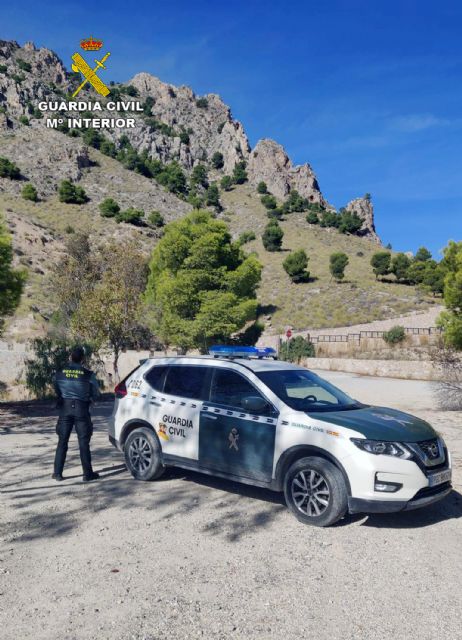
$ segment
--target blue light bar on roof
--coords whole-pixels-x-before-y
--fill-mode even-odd
[[[247,346],[238,346],[217,345],[210,347],[209,354],[215,357],[242,358],[261,358],[270,357],[275,358],[277,354],[274,348],[269,347],[263,348]]]

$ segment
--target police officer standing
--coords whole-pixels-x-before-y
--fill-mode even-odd
[[[98,479],[100,475],[93,471],[89,444],[93,431],[93,427],[89,410],[90,402],[100,397],[99,387],[94,373],[83,366],[85,354],[83,347],[77,347],[72,350],[69,363],[61,370],[56,373],[54,385],[58,398],[59,416],[56,429],[59,439],[55,455],[53,479],[60,481],[64,480],[62,475],[68,448],[69,437],[74,426],[78,437],[80,456],[83,472],[83,481],[87,482]]]

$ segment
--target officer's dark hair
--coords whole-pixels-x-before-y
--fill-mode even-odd
[[[70,356],[72,362],[78,364],[82,363],[83,360],[85,356],[85,352],[82,346],[77,346],[72,349]]]

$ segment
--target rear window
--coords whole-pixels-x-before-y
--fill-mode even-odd
[[[145,379],[152,388],[158,391],[162,391],[163,389],[164,375],[167,368],[166,366],[155,366],[149,370],[145,375]]]
[[[183,366],[169,366],[164,387],[164,393],[198,400],[205,399],[206,395],[206,388],[207,374],[209,370],[207,367],[181,365]]]

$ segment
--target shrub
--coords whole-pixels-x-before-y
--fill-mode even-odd
[[[223,122],[218,125],[217,130],[218,134],[221,134],[226,123],[227,122]]]
[[[269,194],[266,194],[261,197],[261,202],[265,208],[270,209],[268,210],[273,210],[277,208],[277,202],[275,197],[274,196]]]
[[[7,73],[7,66],[2,64],[0,64],[0,73],[5,74]]]
[[[262,240],[264,247],[267,251],[280,251],[284,234],[276,219],[268,223],[262,236]]]
[[[73,226],[71,225],[67,225],[65,228],[65,233],[68,234],[74,234],[75,232],[75,230]]]
[[[307,214],[306,219],[306,221],[310,224],[319,224],[319,219],[318,215],[315,211],[311,211]]]
[[[30,72],[32,69],[31,64],[19,58],[17,58],[16,61],[19,68],[23,71]]]
[[[111,217],[115,217],[120,211],[120,207],[118,203],[113,199],[111,198],[107,198],[99,204],[99,208],[101,216],[110,218]]]
[[[121,88],[124,93],[129,96],[133,97],[137,97],[139,94],[138,90],[132,85],[128,85]]]
[[[340,281],[344,279],[344,271],[349,262],[349,258],[345,253],[341,252],[337,252],[330,255],[330,272],[332,276],[336,281]]]
[[[20,169],[12,162],[6,158],[0,156],[0,177],[6,177],[12,179],[19,179],[21,176]]]
[[[363,219],[354,212],[347,211],[342,209],[340,213],[339,230],[342,234],[343,233],[357,234],[363,226]]]
[[[152,113],[152,107],[154,106],[155,102],[154,98],[150,96],[148,96],[142,104],[142,108],[145,115],[150,116]]]
[[[24,199],[36,202],[38,201],[38,196],[37,191],[33,184],[29,183],[27,183],[23,188],[21,194],[23,198]]]
[[[309,278],[310,273],[306,271],[309,259],[304,250],[300,249],[291,253],[283,262],[283,267],[286,272],[294,283],[301,282],[306,282]]]
[[[161,213],[158,211],[154,210],[149,214],[148,219],[149,224],[157,228],[164,226],[165,222],[163,217]]]
[[[256,239],[256,234],[252,231],[245,231],[240,234],[238,239],[237,241],[239,245],[243,245],[247,243]]]
[[[302,358],[308,358],[316,356],[314,346],[309,339],[302,336],[297,336],[282,343],[279,352],[279,359],[299,364]]]
[[[246,164],[245,160],[240,162],[236,163],[235,168],[234,166],[232,178],[235,184],[242,184],[247,181],[248,177],[246,170]]]
[[[158,174],[156,170],[155,176],[158,182],[167,188],[169,191],[178,195],[186,195],[187,191],[187,178],[181,166],[175,161],[163,166]]]
[[[260,194],[267,194],[268,192],[267,186],[265,182],[263,181],[262,181],[258,183],[257,188],[257,192]]]
[[[14,74],[10,77],[16,82],[14,83],[20,84],[25,80],[25,76],[22,74]]]
[[[298,191],[294,189],[290,193],[288,198],[285,203],[285,213],[297,212],[306,211],[309,207],[309,203],[307,199],[302,197],[298,192]]]
[[[320,226],[327,228],[338,228],[340,225],[340,220],[341,216],[335,212],[331,211],[324,211],[321,216]]]
[[[105,139],[101,142],[100,147],[100,151],[105,155],[116,159],[117,153],[116,145],[113,142],[106,139]]]
[[[24,115],[21,115],[19,118],[19,122],[24,125],[27,126],[30,124],[28,117]]]
[[[383,340],[388,344],[392,345],[400,343],[404,341],[406,337],[406,333],[404,327],[400,326],[401,325],[396,325],[389,330],[383,333]]]
[[[82,137],[85,144],[89,145],[96,149],[100,149],[102,143],[104,139],[101,133],[91,128],[87,128],[84,132]]]
[[[218,170],[224,167],[224,158],[222,153],[220,152],[216,152],[212,155],[211,162],[212,166],[216,169]]]
[[[227,191],[231,190],[233,184],[233,180],[232,179],[229,175],[224,175],[226,176],[223,176],[220,182],[220,184],[223,190]]]
[[[201,97],[196,100],[196,106],[199,108],[206,109],[208,106],[208,99],[205,97]]]
[[[375,252],[372,257],[370,263],[373,268],[373,272],[378,280],[378,276],[384,276],[390,273],[391,257],[390,252],[386,251]]]
[[[73,184],[70,180],[63,180],[60,185],[58,190],[59,198],[60,202],[66,203],[79,204],[83,204],[89,200],[84,190],[81,186],[77,186]]]
[[[281,220],[283,216],[283,212],[282,208],[278,207],[274,209],[267,209],[267,217],[271,219],[280,220]]]
[[[186,131],[181,131],[179,134],[180,142],[186,145],[189,145],[190,141],[190,137],[188,132]]]
[[[144,211],[140,210],[137,210],[131,207],[126,210],[120,212],[114,217],[117,223],[122,223],[132,224],[136,226],[143,226]]]

